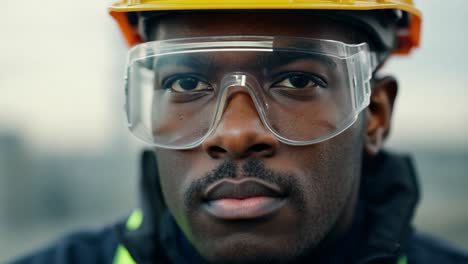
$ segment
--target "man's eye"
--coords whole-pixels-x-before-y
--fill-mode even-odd
[[[327,87],[327,83],[319,77],[305,74],[293,74],[287,76],[278,82],[274,83],[272,87],[294,88],[300,89],[313,88],[322,87],[320,88],[325,88]]]
[[[212,90],[211,86],[207,83],[202,81],[197,78],[190,76],[185,76],[183,77],[178,77],[172,78],[165,82],[165,84],[163,85],[165,89],[170,89],[175,92],[182,92],[201,91]]]

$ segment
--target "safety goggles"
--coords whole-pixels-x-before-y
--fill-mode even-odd
[[[291,145],[307,145],[322,142],[339,134],[351,126],[357,119],[359,113],[368,106],[370,98],[370,81],[376,65],[375,54],[371,53],[366,43],[351,44],[330,40],[302,38],[259,36],[231,36],[227,37],[209,37],[147,42],[136,46],[129,51],[126,78],[126,110],[130,130],[139,139],[154,146],[171,149],[189,149],[198,146],[214,132],[223,118],[223,113],[230,99],[237,93],[245,93],[249,95],[264,126],[281,142]]]

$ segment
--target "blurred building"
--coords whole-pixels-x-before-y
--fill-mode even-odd
[[[38,152],[29,147],[15,131],[0,132],[0,263],[10,258],[43,245],[48,241],[56,239],[61,235],[79,228],[97,228],[103,225],[112,223],[123,217],[136,206],[137,194],[136,186],[138,169],[136,153],[126,143],[113,144],[99,152],[75,152],[66,153]]]
[[[27,222],[31,217],[35,209],[34,202],[34,194],[35,190],[33,182],[34,178],[31,172],[31,160],[21,140],[14,131],[10,130],[0,131],[0,222],[0,228],[13,228],[18,225],[27,225]]]

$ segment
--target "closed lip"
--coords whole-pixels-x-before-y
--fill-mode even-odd
[[[209,186],[205,191],[203,197],[204,201],[210,201],[222,199],[246,199],[252,197],[264,197],[283,198],[285,195],[284,191],[278,186],[255,178],[244,178],[240,180],[232,179],[224,179]]]
[[[286,194],[281,188],[276,185],[254,178],[244,178],[240,180],[234,179],[224,179],[208,187],[204,193],[204,197],[202,207],[208,214],[218,219],[225,220],[245,220],[268,217],[281,209],[285,203]]]

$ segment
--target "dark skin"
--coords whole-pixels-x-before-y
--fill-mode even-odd
[[[332,246],[349,228],[354,215],[358,195],[363,155],[373,155],[377,153],[389,131],[393,104],[397,91],[397,82],[391,77],[373,80],[373,91],[369,108],[362,112],[356,123],[340,135],[321,143],[307,146],[292,146],[281,143],[263,126],[250,96],[242,91],[234,94],[228,99],[221,122],[213,134],[199,147],[188,150],[177,150],[157,149],[161,186],[167,206],[185,235],[201,255],[210,262],[234,263],[291,262],[300,259],[310,263],[322,250]],[[238,12],[216,13],[173,14],[160,17],[157,23],[149,24],[152,40],[206,36],[243,35],[295,36],[337,40],[349,43],[361,43],[365,37],[343,23],[324,18],[288,13],[258,13]],[[188,191],[195,181],[200,181],[223,164],[229,164],[226,174],[237,180],[248,177],[255,177],[255,171],[262,173],[266,170],[283,178],[291,177],[292,191],[285,198],[285,205],[272,214],[258,219],[236,220],[220,220],[202,210],[202,193],[191,193],[189,204],[186,200]]]

